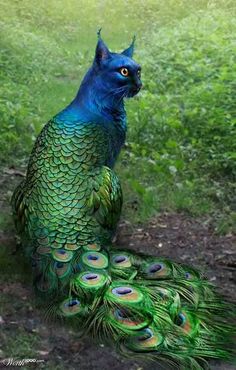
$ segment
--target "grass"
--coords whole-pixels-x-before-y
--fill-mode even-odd
[[[144,88],[140,96],[127,102],[127,109],[129,125],[128,141],[119,161],[117,168],[122,181],[125,195],[124,216],[135,221],[143,221],[163,209],[182,211],[195,215],[210,214],[215,218],[220,232],[227,232],[234,229],[236,208],[235,189],[236,160],[235,104],[234,93],[236,72],[234,35],[236,30],[234,1],[156,0],[141,1],[135,0],[113,2],[109,0],[94,1],[58,0],[47,1],[25,0],[20,2],[13,0],[9,2],[0,1],[1,9],[1,86],[2,94],[0,102],[1,119],[0,134],[0,161],[5,166],[24,166],[36,136],[46,121],[71,101],[85,72],[92,60],[96,41],[96,29],[103,27],[103,37],[112,50],[120,51],[129,44],[133,34],[137,34],[137,45],[135,59],[142,63]]]

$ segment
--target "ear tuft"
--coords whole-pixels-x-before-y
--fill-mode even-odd
[[[101,34],[102,28],[100,28],[97,32],[98,39],[102,38],[101,37]]]
[[[109,58],[110,56],[110,52],[109,50],[103,41],[101,37],[101,28],[100,28],[97,33],[98,38],[97,47],[96,45],[95,59],[98,64],[99,64],[103,61]]]
[[[122,54],[128,57],[132,58],[134,51],[134,46],[136,38],[135,34],[133,37],[133,39],[131,45],[120,54]]]

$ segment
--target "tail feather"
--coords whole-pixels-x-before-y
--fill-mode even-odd
[[[95,245],[91,248],[76,248],[76,256],[71,259],[69,263],[57,259],[60,254],[54,253],[54,264],[50,263],[48,268],[44,260],[42,264],[44,281],[50,281],[51,286],[57,282],[61,287],[53,305],[48,310],[48,314],[53,314],[68,321],[73,321],[80,331],[88,333],[99,340],[109,344],[113,342],[121,353],[126,356],[133,355],[170,363],[176,369],[202,369],[207,367],[204,358],[212,358],[230,359],[233,355],[233,336],[235,332],[231,324],[236,316],[233,304],[223,302],[221,297],[216,294],[214,288],[201,274],[190,267],[173,263],[168,260],[154,257],[146,257],[129,251],[115,250],[110,247],[102,248]],[[40,257],[47,258],[45,249]]]

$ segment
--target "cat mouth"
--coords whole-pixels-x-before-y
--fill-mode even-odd
[[[138,88],[134,88],[133,91],[136,95],[141,89],[141,87],[136,87]]]
[[[141,89],[141,87],[136,87],[134,88],[133,88],[128,91],[126,96],[129,98],[130,98],[138,94]]]

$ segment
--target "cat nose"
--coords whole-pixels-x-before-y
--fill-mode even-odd
[[[142,82],[140,81],[136,81],[136,85],[138,90],[140,90],[142,87]]]
[[[142,82],[140,80],[137,84],[136,82],[136,89],[135,89],[137,93],[141,90],[142,86]]]
[[[139,88],[140,89],[141,89],[143,85],[141,81],[140,81],[138,86]]]

